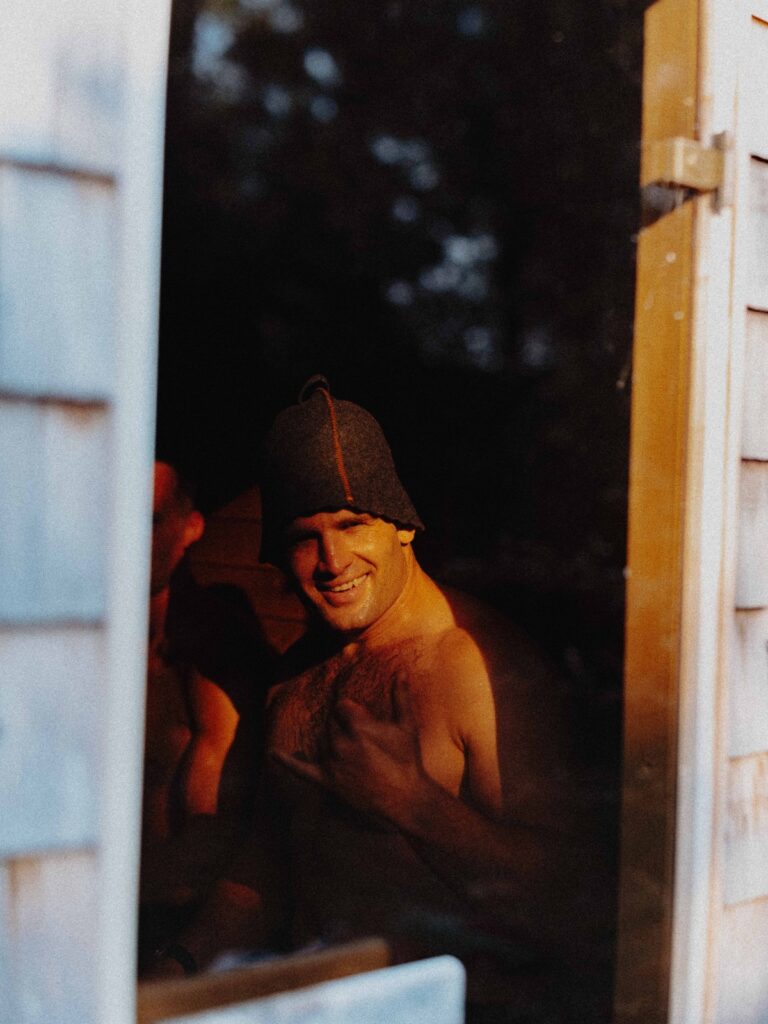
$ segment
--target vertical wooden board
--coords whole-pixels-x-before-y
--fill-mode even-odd
[[[0,169],[0,390],[88,399],[106,397],[111,391],[114,333],[113,313],[115,229],[114,189],[109,185],[64,175],[6,167]]]
[[[105,608],[104,557],[108,471],[108,419],[103,410],[45,404],[0,401],[0,581],[0,621],[21,622],[99,620]]]
[[[768,606],[768,463],[744,460],[741,466],[740,477],[737,569],[735,599],[736,607],[746,609]]]
[[[728,690],[729,704],[729,756],[740,757],[768,750],[768,609],[736,611],[731,646],[732,659]]]
[[[638,247],[633,365],[625,667],[623,811],[615,1006],[616,1022],[654,1024],[668,1019],[677,754],[676,746],[683,567],[683,543],[690,364],[691,288],[694,205],[680,202],[662,214],[647,202]],[[677,135],[693,137],[696,123],[698,3],[693,0],[658,0],[645,11],[645,47],[643,81],[643,156],[640,180],[647,181],[648,149],[656,142]]]
[[[72,854],[12,861],[5,866],[7,915],[0,925],[5,931],[5,950],[10,959],[5,966],[13,990],[5,995],[7,1002],[12,1003],[16,1014],[7,1024],[95,1024],[92,977],[95,956],[94,927],[98,896],[98,860],[94,853]]]
[[[768,159],[768,124],[765,117],[765,98],[768,93],[768,20],[768,11],[765,4],[759,1],[755,3],[746,3],[746,8],[752,12],[748,44],[743,58],[745,79],[749,82],[749,87],[743,91],[740,100],[743,137],[744,145],[752,154]]]
[[[729,765],[724,876],[725,902],[729,904],[750,900],[768,895],[768,752],[748,757],[733,759]]]
[[[119,153],[122,97],[124,75],[121,30],[121,0],[103,3],[98,0],[46,0],[45,4],[4,3],[0,41],[0,154],[7,157],[114,171]]]
[[[106,681],[100,631],[73,628],[53,630],[0,630],[0,858],[40,850],[93,845],[97,837],[99,799],[99,760],[101,753],[100,695]]]
[[[768,460],[768,313],[749,310],[747,315],[746,345],[744,375],[744,397],[742,431],[742,456],[747,459]],[[768,222],[762,225],[768,241]],[[768,277],[768,253],[765,272]]]
[[[756,1024],[768,1020],[768,971],[766,967],[766,951],[768,947],[768,899],[727,908],[723,914],[719,958],[719,991],[713,1024]]]
[[[10,925],[12,918],[12,899],[10,866],[0,860],[0,1021],[10,1023],[21,1019],[17,1005],[12,966],[13,948],[13,937]]]
[[[745,240],[746,246],[745,257],[748,261],[748,271],[746,289],[747,304],[754,309],[768,310],[768,160],[753,157],[749,161],[748,230]],[[768,43],[764,60],[768,63]]]

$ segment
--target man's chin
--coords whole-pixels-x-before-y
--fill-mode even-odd
[[[346,633],[351,634],[358,633],[370,624],[367,609],[362,607],[333,607],[324,603],[318,610],[325,624],[332,630],[339,633]]]

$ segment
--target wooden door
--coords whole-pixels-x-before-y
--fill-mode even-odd
[[[625,731],[625,790],[616,1015],[622,1021],[758,1022],[768,1014],[768,983],[763,953],[768,935],[768,832],[765,823],[768,726],[765,604],[768,600],[768,468],[765,444],[767,363],[764,218],[768,121],[765,111],[768,59],[768,8],[755,0],[657,0],[646,12],[643,144],[644,225],[639,238],[630,492]],[[719,189],[702,193],[658,180],[659,144],[677,136],[725,150]]]

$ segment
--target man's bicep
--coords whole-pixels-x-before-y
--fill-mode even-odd
[[[471,668],[472,676],[464,681],[463,735],[466,760],[466,786],[473,802],[499,820],[551,826],[557,816],[558,786],[562,776],[559,759],[561,747],[557,739],[557,715],[538,679],[523,678],[512,670],[490,674],[482,657],[478,656],[473,665],[470,658],[465,660],[464,669]]]
[[[483,659],[473,645],[464,644],[452,652],[451,688],[456,731],[464,752],[465,761],[462,791],[475,807],[495,819],[502,819],[506,813],[509,796],[507,780],[503,777],[496,699]]]

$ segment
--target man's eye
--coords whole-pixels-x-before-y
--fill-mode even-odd
[[[289,536],[287,539],[288,546],[293,549],[305,544],[312,540],[312,534],[295,534]]]
[[[341,524],[341,529],[345,531],[361,527],[365,527],[371,525],[369,520],[359,519],[361,520],[350,520]]]

